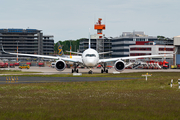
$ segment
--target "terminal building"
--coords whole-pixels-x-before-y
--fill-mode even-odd
[[[0,45],[3,46],[4,50],[7,52],[15,52],[29,54],[30,54],[49,55],[54,53],[54,42],[53,35],[43,35],[42,31],[41,30],[33,29],[0,29]],[[17,56],[2,53],[2,50],[0,50],[1,54],[0,55],[0,59],[15,59],[16,57]],[[19,56],[19,58],[28,57],[26,56]]]
[[[154,45],[152,44],[159,45],[173,45],[173,40],[169,39],[167,40],[163,39],[159,39],[156,37],[145,35],[145,33],[143,32],[139,32],[135,31],[133,32],[123,32],[121,36],[119,37],[112,38],[111,43],[112,41],[112,48],[113,54],[112,52],[112,57],[126,57],[134,55],[138,55],[133,53],[135,52],[130,53],[130,46],[134,45],[133,47],[137,48],[136,47],[135,45]],[[146,54],[140,54],[143,55],[147,55],[151,54],[147,52]],[[146,51],[145,49],[144,51]]]
[[[175,36],[174,39],[174,45],[177,50],[177,52],[175,56],[174,57],[174,65],[175,65],[179,64],[180,66],[180,36]]]

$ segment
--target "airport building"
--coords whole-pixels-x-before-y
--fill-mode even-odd
[[[53,35],[43,35],[42,31],[41,30],[33,29],[0,29],[0,45],[2,45],[5,51],[8,52],[17,52],[18,49],[18,53],[33,54],[45,55],[49,55],[54,53],[54,42]],[[10,59],[15,59],[16,57],[17,56],[2,53],[2,50],[0,50],[1,51],[0,58],[3,59],[3,58]],[[19,56],[19,58],[21,58],[24,56]],[[23,57],[27,57],[28,56],[26,56]]]
[[[174,56],[174,65],[178,65],[179,64],[180,66],[180,36],[175,36],[174,39],[174,45],[177,50],[176,56],[175,54]]]
[[[166,46],[168,45],[163,46],[165,45],[130,45],[129,48],[129,54],[130,52],[129,56],[135,56],[150,55],[157,55],[164,54],[164,56],[168,58],[173,58],[171,57],[167,57],[166,54],[173,54],[174,50],[174,46],[173,45],[169,46],[171,45]]]
[[[112,48],[113,54],[112,52],[112,57],[128,57],[130,54],[130,47],[128,46],[135,45],[149,45],[147,44],[152,45],[152,44],[161,45],[173,45],[173,40],[169,39],[167,40],[163,39],[159,39],[156,37],[145,35],[145,33],[143,32],[139,32],[136,31],[132,32],[123,32],[121,36],[119,37],[112,38],[111,43],[112,41]]]

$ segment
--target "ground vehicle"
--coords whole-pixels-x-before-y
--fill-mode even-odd
[[[169,61],[168,63],[165,59],[163,62],[163,69],[168,69],[169,67]]]
[[[31,64],[32,63],[28,62],[25,64],[31,66]]]
[[[15,66],[15,64],[14,63],[10,63],[9,66],[9,67],[14,68]]]
[[[19,66],[19,63],[15,63],[14,62],[15,66]]]
[[[44,63],[43,62],[39,62],[41,63],[38,63],[39,68],[40,67],[44,67]]]
[[[8,63],[0,62],[0,68],[8,68]]]
[[[171,65],[171,69],[177,69],[177,65]]]
[[[24,64],[20,66],[19,65],[19,69],[23,69],[23,68],[27,69],[31,68],[29,67],[31,66]]]
[[[57,63],[53,62],[51,64],[52,69],[53,68],[55,68],[55,64]]]

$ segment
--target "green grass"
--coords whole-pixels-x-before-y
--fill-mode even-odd
[[[180,112],[180,91],[178,88],[177,80],[180,79],[180,73],[150,73],[153,77],[148,77],[148,81],[145,81],[145,78],[140,76],[145,73],[123,73],[118,75],[114,75],[116,77],[137,77],[137,79],[131,80],[109,81],[88,82],[46,83],[17,84],[0,84],[0,119],[34,119],[32,120],[40,119],[44,120],[45,119],[64,119],[75,120],[84,119],[88,120],[97,119],[111,119],[115,120],[124,119],[144,119],[148,120],[155,119],[180,119],[179,110]],[[172,78],[176,84],[175,83],[171,89],[169,85]],[[93,75],[94,76],[100,76],[99,74]],[[107,74],[112,77],[113,74]],[[107,75],[105,73],[103,77]],[[142,79],[138,79],[139,76]]]

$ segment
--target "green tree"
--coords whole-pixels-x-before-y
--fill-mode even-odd
[[[79,50],[79,44],[80,40],[85,38],[82,38],[81,39],[73,40],[71,40],[59,41],[56,43],[54,45],[54,49],[55,53],[58,53],[58,42],[60,42],[60,43],[62,46],[64,54],[70,54],[65,52],[66,51],[70,51],[70,41],[71,41],[71,50],[77,52],[75,51]]]

